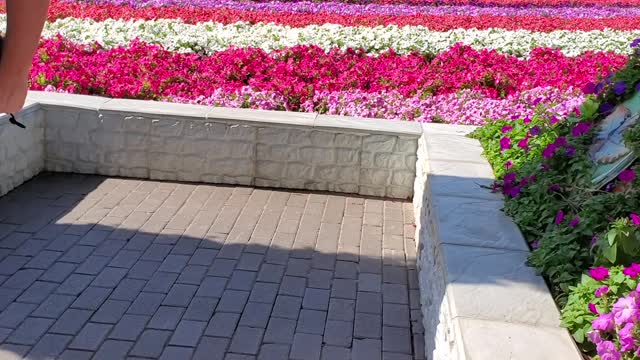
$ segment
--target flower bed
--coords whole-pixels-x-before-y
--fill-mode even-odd
[[[638,284],[640,269],[640,195],[636,173],[638,166],[634,164],[602,188],[595,187],[591,180],[595,170],[589,151],[594,139],[596,126],[613,111],[614,106],[635,96],[640,88],[640,39],[631,44],[636,51],[622,70],[583,87],[586,98],[584,102],[566,117],[551,115],[543,111],[528,117],[494,122],[478,129],[473,135],[482,142],[486,155],[499,179],[494,186],[494,191],[501,191],[505,196],[505,210],[519,226],[533,249],[529,262],[546,277],[559,305],[563,307],[563,321],[583,350],[589,354],[598,354],[601,360],[640,359],[640,288]],[[624,143],[637,154],[640,149],[640,125],[634,124],[624,132]]]

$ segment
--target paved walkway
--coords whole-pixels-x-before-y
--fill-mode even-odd
[[[237,187],[167,183],[87,176],[43,174],[0,200],[0,359],[119,359],[123,358],[200,359],[367,359],[419,359],[423,356],[413,234],[411,205],[407,203],[331,195],[286,192]]]

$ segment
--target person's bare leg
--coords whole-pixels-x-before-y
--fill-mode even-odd
[[[7,12],[7,28],[2,57],[0,61],[0,113],[12,113],[21,110],[25,101],[28,89],[28,78],[32,64],[32,60],[38,45],[41,34],[46,18],[50,0],[6,0]]]

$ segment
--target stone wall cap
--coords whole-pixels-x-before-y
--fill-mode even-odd
[[[38,103],[45,107],[49,106],[62,107],[71,107],[89,110],[99,110],[101,106],[110,101],[110,98],[96,96],[49,92],[39,91],[29,91],[27,98],[27,101],[33,103]]]
[[[213,107],[206,115],[207,120],[241,121],[253,123],[267,123],[271,125],[299,126],[312,127],[317,114],[311,113],[264,110],[244,109],[217,107]]]
[[[327,129],[347,131],[351,130],[358,133],[375,133],[389,135],[398,135],[418,137],[422,135],[422,129],[419,123],[407,121],[390,120],[367,118],[362,118],[333,115],[318,115],[314,126],[319,129]]]
[[[164,116],[198,118],[206,119],[206,115],[212,108],[208,106],[189,104],[154,101],[127,99],[111,99],[100,107],[100,112],[127,112],[137,114],[147,114],[157,116]]]

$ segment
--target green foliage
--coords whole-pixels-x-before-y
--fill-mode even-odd
[[[618,264],[629,265],[634,261],[640,260],[640,230],[628,217],[620,218],[614,221],[605,235],[600,240],[597,245],[598,252],[597,263],[604,265]]]

